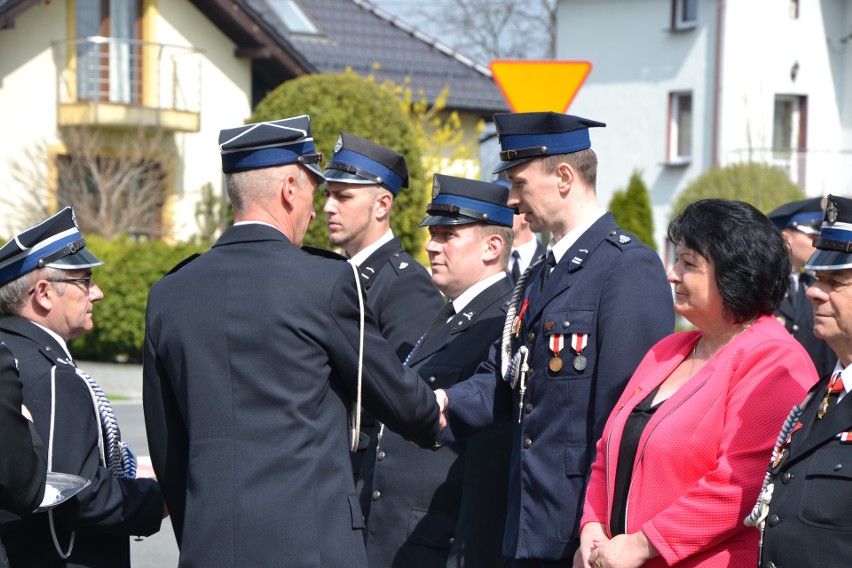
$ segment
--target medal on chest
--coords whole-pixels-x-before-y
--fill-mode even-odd
[[[576,354],[573,364],[574,368],[579,372],[582,372],[587,367],[587,359],[582,353],[588,342],[588,334],[578,334],[572,334],[571,346]]]
[[[563,362],[560,357],[560,353],[564,346],[564,334],[554,334],[549,337],[548,345],[550,350],[553,355],[548,364],[551,371],[555,373],[560,371],[563,366]]]
[[[792,438],[793,434],[801,428],[802,428],[802,422],[797,422],[797,423],[787,436],[778,449],[776,454],[771,463],[771,468],[776,468],[780,464],[787,452]]]

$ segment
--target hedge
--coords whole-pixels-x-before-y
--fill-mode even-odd
[[[95,304],[93,312],[94,330],[70,343],[70,348],[75,358],[103,361],[141,362],[144,333],[144,318],[148,291],[151,286],[182,260],[194,253],[204,251],[209,247],[186,243],[173,245],[158,241],[145,241],[139,242],[126,238],[109,241],[93,236],[87,236],[87,247],[106,264],[94,269],[93,279],[104,292],[104,299]]]

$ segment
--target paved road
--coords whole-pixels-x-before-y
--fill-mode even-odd
[[[142,393],[142,373],[140,365],[117,365],[88,362],[77,362],[80,366],[98,382],[112,402],[122,434],[122,439],[128,442],[140,461],[140,469],[147,462],[148,451],[141,397]],[[136,540],[131,539],[131,561],[133,568],[168,568],[177,566],[178,552],[171,525],[168,518],[163,521],[160,532],[152,536]]]

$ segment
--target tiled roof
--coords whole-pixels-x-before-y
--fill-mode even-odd
[[[508,111],[508,105],[494,82],[488,69],[424,34],[365,0],[299,0],[300,5],[320,31],[320,35],[292,34],[265,0],[244,0],[245,4],[268,23],[319,72],[343,72],[348,68],[361,75],[373,74],[379,82],[388,79],[400,84],[408,77],[416,94],[421,88],[429,101],[433,101],[445,86],[449,87],[447,107],[475,113],[487,118],[494,112]]]

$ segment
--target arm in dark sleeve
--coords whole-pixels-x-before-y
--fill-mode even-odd
[[[101,465],[98,433],[100,426],[89,390],[84,382],[69,366],[67,370],[59,366],[56,371],[55,392],[55,427],[52,441],[50,435],[51,380],[49,375],[40,379],[32,394],[38,404],[29,405],[37,431],[48,447],[48,462],[52,461],[51,471],[75,474],[91,480],[91,484],[72,499],[56,508],[55,514],[62,523],[72,528],[91,528],[117,534],[134,535],[149,535],[159,530],[163,509],[162,497],[157,481],[150,479],[127,479],[115,477],[112,471]]]
[[[402,366],[390,345],[380,334],[371,311],[365,307],[364,349],[362,389],[363,397],[362,404],[372,415],[405,438],[423,447],[430,447],[437,441],[440,433],[438,407],[433,391],[419,377],[415,371]],[[337,376],[341,379],[348,393],[354,401],[357,392],[359,339],[359,309],[353,272],[345,268],[338,275],[329,312],[331,317],[328,353]]]
[[[143,357],[143,404],[149,450],[153,467],[167,504],[172,525],[178,545],[180,545],[185,514],[186,488],[189,449],[187,430],[178,408],[171,382],[157,354],[153,330],[156,325],[147,320]]]
[[[502,338],[498,338],[491,346],[487,360],[480,364],[475,373],[468,379],[458,383],[446,391],[449,402],[446,412],[449,428],[444,431],[442,442],[447,443],[457,439],[464,439],[494,424],[507,420],[511,414],[512,391],[508,383],[503,380],[500,374],[500,351]]]
[[[388,341],[395,350],[400,361],[404,361],[422,334],[430,327],[435,316],[446,303],[439,291],[434,287],[428,274],[422,268],[418,270],[411,269],[394,279],[389,288],[378,298],[380,305],[374,310],[382,336]],[[370,306],[377,305],[373,301]]]
[[[22,400],[22,388],[15,365],[15,361],[9,350],[0,344],[0,441],[0,508],[19,514],[25,514],[33,511],[40,504],[44,491],[46,468],[46,460],[44,448],[35,430],[21,412]]]

